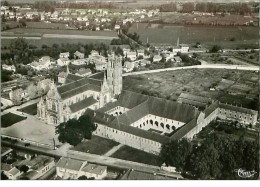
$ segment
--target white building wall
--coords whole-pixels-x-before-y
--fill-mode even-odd
[[[147,139],[137,136],[121,131],[105,126],[101,124],[97,124],[97,129],[93,133],[98,136],[113,140],[122,144],[127,145],[134,148],[150,153],[158,155],[160,151],[161,147],[161,143]]]

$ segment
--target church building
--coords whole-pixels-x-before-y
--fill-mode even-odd
[[[111,102],[115,96],[121,93],[122,87],[122,58],[113,54],[108,56],[107,70],[104,72],[100,72],[92,76],[84,77],[73,77],[74,81],[66,80],[62,86],[56,86],[53,82],[50,86],[50,89],[47,94],[45,99],[41,98],[41,99],[37,106],[37,115],[40,120],[44,121],[48,124],[58,125],[60,123],[65,122],[73,118],[78,118],[85,113],[86,109],[89,108],[95,110],[102,107],[107,103]],[[68,75],[67,78],[72,77]]]

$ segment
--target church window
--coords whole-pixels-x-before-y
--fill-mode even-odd
[[[155,121],[155,124],[158,128],[158,124],[159,125],[157,121]]]
[[[166,124],[166,128],[169,130],[170,129],[170,125],[168,124]]]
[[[150,120],[150,124],[154,125],[153,124],[153,120]]]

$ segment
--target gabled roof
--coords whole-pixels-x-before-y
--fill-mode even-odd
[[[174,133],[170,138],[172,140],[177,140],[177,141],[184,137],[185,135],[195,127],[197,126],[197,122],[196,119],[191,120],[189,123],[188,123],[183,126]]]
[[[102,166],[94,164],[89,164],[89,163],[85,165],[82,169],[82,171],[90,173],[95,173],[93,174],[101,175],[106,171],[107,167],[108,166]]]
[[[63,157],[61,158],[60,159],[56,165],[56,167],[58,167],[72,170],[79,171],[80,171],[80,170],[84,163],[84,161],[79,161],[81,160],[72,159]]]
[[[72,112],[73,113],[74,113],[90,106],[98,102],[97,100],[92,97],[94,96],[90,97],[89,97],[80,101],[69,106]]]
[[[58,92],[63,100],[64,99],[65,99],[73,96],[86,91],[87,90],[100,91],[101,89],[101,83],[102,81],[94,79],[91,79],[87,77],[82,78],[82,77],[79,78],[79,76],[70,74],[68,75],[69,79],[77,79],[79,80],[73,81],[71,81],[68,83],[64,85],[57,87]]]

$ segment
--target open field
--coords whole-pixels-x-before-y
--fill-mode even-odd
[[[119,143],[113,141],[108,139],[97,136],[92,136],[91,140],[88,140],[84,141],[73,148],[73,150],[79,151],[82,152],[90,153],[95,154],[102,155],[109,151],[109,150],[115,146],[117,146]]]
[[[1,117],[1,127],[4,128],[11,126],[14,124],[23,120],[27,118],[25,117],[23,117],[12,113],[8,113],[2,116]]]
[[[158,166],[160,165],[159,157],[155,155],[148,153],[145,152],[131,147],[124,145],[126,146],[121,147],[118,151],[111,155],[111,157],[120,159],[132,161],[146,164]]]
[[[30,105],[23,108],[19,109],[19,111],[32,115],[36,115],[37,113],[37,103]]]
[[[112,39],[117,37],[117,33],[114,31],[95,31],[73,30],[66,30],[44,29],[37,29],[21,28],[18,28],[10,30],[1,33],[2,38],[1,39],[2,47],[7,46],[7,48],[10,44],[12,40],[11,39],[19,37],[26,37],[27,40],[29,44],[36,45],[34,46],[40,47],[44,44],[50,46],[54,44],[71,43],[75,44],[79,43],[79,42],[84,44],[95,43],[104,43],[109,45],[110,44]]]
[[[221,27],[199,26],[165,26],[161,29],[159,25],[152,26],[147,28],[147,23],[138,23],[138,29],[136,23],[130,28],[129,32],[136,32],[140,35],[140,39],[144,42],[146,42],[148,37],[149,43],[160,45],[160,44],[175,45],[179,36],[180,40],[180,43],[184,43],[192,45],[196,45],[196,42],[200,42],[203,47],[210,47],[217,44],[225,48],[258,48],[258,27],[241,27],[237,26],[229,27]],[[231,42],[230,40],[233,36],[236,40]]]
[[[181,93],[190,93],[196,95],[204,96],[219,100],[222,102],[226,102],[232,104],[258,110],[257,104],[258,102],[258,74],[255,72],[234,70],[218,69],[192,69],[190,70],[183,70],[162,72],[151,74],[147,74],[131,76],[124,77],[123,89],[129,90],[142,93],[148,93],[155,96],[169,99],[176,100]],[[210,90],[210,88],[215,88],[215,90]]]

